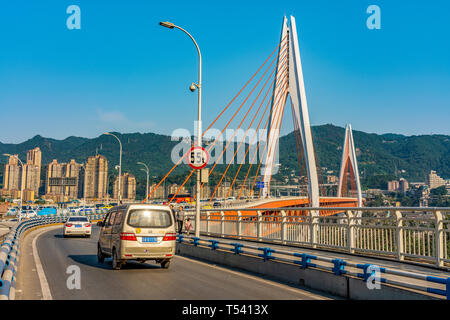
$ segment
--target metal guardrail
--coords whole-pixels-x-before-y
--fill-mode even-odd
[[[35,227],[59,223],[64,223],[70,215],[51,215],[49,216],[42,216],[25,220],[15,225],[8,234],[0,247],[0,300],[13,300],[15,295],[16,274],[18,267],[20,252],[20,244],[21,238],[25,232]],[[104,218],[104,214],[93,214],[91,215],[87,215],[91,221]]]
[[[282,244],[334,250],[347,253],[388,258],[400,261],[408,260],[427,265],[433,264],[437,267],[450,267],[450,208],[363,207],[359,208],[329,207],[312,208],[308,207],[295,207],[293,208],[245,208],[215,209],[201,210],[201,221],[200,230],[201,234],[222,237],[230,237]],[[190,217],[195,231],[195,215],[187,211],[184,218]]]
[[[362,279],[365,282],[378,281],[378,283],[390,284],[401,287],[438,295],[450,300],[450,277],[444,278],[397,270],[377,265],[367,264],[359,264],[353,263],[344,259],[336,259],[312,255],[304,253],[279,250],[268,247],[261,247],[238,243],[230,243],[222,242],[218,240],[204,239],[182,235],[178,235],[176,241],[180,243],[187,242],[191,244],[195,247],[202,245],[208,247],[212,250],[220,249],[232,252],[236,255],[242,254],[242,253],[262,258],[263,262],[270,261],[278,261],[291,263],[300,265],[300,268],[304,269],[312,267],[318,269],[332,272],[336,275],[345,276],[351,276]],[[426,285],[414,284],[411,283],[411,279],[419,280]],[[328,264],[324,266],[313,262],[314,260],[324,262]],[[382,277],[381,274],[396,276],[390,278]],[[353,271],[345,268],[353,268]],[[400,281],[395,279],[400,277]]]

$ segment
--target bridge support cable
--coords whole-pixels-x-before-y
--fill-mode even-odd
[[[295,113],[293,107],[291,106],[293,124],[296,143],[297,155],[298,159],[299,171],[299,184],[301,185],[302,176],[306,182],[307,176],[306,170],[304,166],[305,161],[304,158],[303,147],[301,143],[300,134],[299,127],[298,129],[298,124],[295,120]]]
[[[209,200],[211,202],[217,190],[231,165],[236,157],[238,151],[239,151],[242,144],[246,137],[248,132],[257,116],[267,97],[267,96],[271,90],[270,86],[272,86],[276,79],[274,78],[259,107],[244,135],[238,146],[235,151],[233,156],[232,161],[228,161],[229,163],[221,178]],[[261,90],[250,108],[251,111],[251,109],[258,99],[263,90],[272,76],[276,69],[274,69]],[[231,190],[232,186],[231,185],[227,193],[227,194],[226,198]],[[256,131],[254,135],[258,134],[257,133]],[[267,104],[266,109],[266,111],[268,106]]]
[[[277,79],[277,82],[276,87],[282,87],[286,89],[287,91],[287,67],[282,69],[284,74],[283,77]],[[241,188],[239,193],[238,198],[240,198],[241,194],[249,173],[251,169],[256,155],[257,155],[261,141],[258,141],[257,147],[255,151],[252,159],[250,162],[250,166],[248,170],[243,184]],[[268,118],[267,119],[264,129],[266,129],[268,123],[272,115],[273,109],[272,107]],[[273,90],[271,98],[271,100],[274,96],[275,92],[277,92],[277,98],[281,91]],[[253,185],[250,190],[251,192],[253,189]],[[268,104],[272,103],[270,102],[270,100]],[[259,166],[258,169],[259,171]]]
[[[279,114],[279,125],[274,128],[281,128],[281,126],[283,119],[284,111],[286,103],[287,95],[288,93],[286,92],[283,97],[281,101],[283,102],[283,104]],[[269,159],[275,159],[275,156],[278,148],[277,147],[279,143],[279,139],[276,139],[275,141],[275,145],[269,145],[269,147],[268,152],[272,152],[274,154],[271,156],[269,156]],[[270,190],[270,186],[272,177],[273,175],[273,171],[272,173],[269,177],[267,189]],[[261,192],[261,190],[265,190],[264,189],[260,189],[260,194]],[[273,147],[271,150],[270,147]],[[278,130],[280,129],[276,129],[274,130]],[[279,137],[279,133],[278,131],[278,135]]]
[[[246,97],[239,107],[235,112],[231,118],[220,133],[215,139],[213,143],[210,146],[209,144],[208,153],[214,145],[215,145],[222,135],[223,133],[233,120],[245,104],[254,91],[258,86],[261,81],[264,77],[267,72],[272,66],[274,62],[278,59],[280,52],[278,54],[273,60],[262,76],[260,78],[256,84],[254,86],[250,92]],[[285,46],[284,44],[280,49],[280,50],[284,50]]]
[[[285,39],[282,40],[272,52],[269,56],[264,62],[252,76],[246,83],[244,86],[238,93],[221,112],[216,118],[207,128],[203,133],[201,136],[202,138],[205,134],[213,125],[224,113],[235,100],[242,92],[252,80],[259,72],[262,68],[268,62],[272,56],[280,47],[280,46],[284,40]],[[145,198],[142,202],[145,203],[147,200],[157,189],[173,171],[182,161],[185,156],[186,155],[182,155],[179,159],[167,173],[161,180],[150,192]],[[274,61],[279,57],[277,56]],[[217,138],[215,142],[216,142],[218,138]]]
[[[250,165],[248,169],[243,183],[240,189],[237,199],[239,199],[241,195],[249,174],[253,165],[256,155],[258,154],[259,148],[261,141],[258,141],[256,149],[250,162]],[[276,86],[278,86],[279,80],[283,81],[286,79],[287,75],[287,64],[286,66],[283,70],[284,77],[278,79],[277,82]],[[264,131],[266,129],[273,110],[271,107],[271,110],[269,114],[269,116],[266,120],[264,127]],[[266,111],[274,96],[275,90],[272,90],[272,95],[266,107]],[[249,151],[250,147],[250,144],[247,149],[246,154],[244,158],[246,157]],[[253,188],[254,187],[250,188],[250,195],[254,194],[253,193]],[[263,118],[262,117],[259,124],[258,125],[258,129],[260,124]],[[240,169],[242,165],[238,168]],[[258,169],[259,171],[259,166]]]
[[[253,75],[246,83],[237,94],[222,111],[203,133],[201,137],[203,137],[206,133],[214,124],[223,114],[234,101],[242,92],[253,79],[259,72],[262,68],[269,60],[272,55],[276,52],[285,39],[284,37],[277,46],[272,52],[269,56],[264,62]]]
[[[250,141],[244,156],[244,159],[247,159],[247,156],[249,152],[250,148],[253,143],[255,137],[256,137],[261,124],[268,109],[269,103],[271,102],[267,103],[264,111],[253,135]],[[242,167],[243,163],[241,163],[236,173],[230,186],[230,188],[226,196],[226,198],[227,198],[234,185]],[[266,129],[269,117],[267,120],[264,129]],[[243,183],[243,187],[245,185],[246,179],[245,179]],[[269,99],[271,100],[273,96],[274,92],[273,90],[272,93],[272,97]],[[240,192],[238,197],[239,199],[240,194]]]
[[[262,159],[260,159],[260,163],[259,164],[252,184],[251,191],[253,191],[256,180],[256,178],[260,169],[262,163]],[[281,96],[283,96],[287,94],[288,86],[288,84],[287,80],[284,84],[283,90]],[[275,119],[277,119],[275,123],[275,126],[277,126],[279,117],[278,116],[279,112],[280,113],[279,111],[277,115],[275,115]],[[262,152],[263,156],[265,153],[266,149],[268,145],[268,143],[266,143]],[[269,133],[272,128],[273,121],[269,126]],[[272,111],[274,110],[272,107],[271,112],[270,119],[272,119]],[[256,151],[255,152],[255,156],[259,149],[259,145],[258,143],[258,147]],[[259,196],[261,193],[260,191]],[[279,100],[277,101],[282,101],[280,100]]]
[[[278,125],[275,126],[271,124],[275,121],[275,117],[279,112],[279,110],[284,109],[285,101],[283,96],[272,99],[272,107],[275,111],[271,113],[271,117],[269,120],[269,124],[270,129],[267,134],[267,143],[269,146],[266,154],[263,161],[264,165],[261,171],[262,179],[264,183],[263,190],[264,192],[263,196],[265,197],[268,190],[269,180],[272,174],[274,163],[273,153],[269,151],[271,151],[279,138],[280,126]],[[291,43],[290,34],[288,29],[286,16],[284,18],[282,27],[281,38],[288,37],[289,53],[289,62],[291,59]],[[290,77],[291,67],[288,61],[288,73]],[[284,99],[281,103],[278,103],[278,99]],[[278,71],[276,77],[280,76]],[[274,90],[278,90],[275,87]]]
[[[242,120],[233,134],[229,141],[224,148],[213,166],[209,172],[208,176],[212,176],[211,175],[219,161],[221,160],[225,152],[233,141],[235,134],[236,136],[237,131],[241,126],[245,120],[260,95],[268,82],[272,76],[274,71],[273,70],[271,74],[268,78],[262,89],[260,91],[256,99],[251,106]],[[278,57],[277,56],[266,71],[252,90],[241,105],[238,110],[233,116],[218,136],[212,145],[207,149],[208,153],[218,140],[222,134],[229,125],[236,115],[237,113],[242,107],[256,88],[272,65]],[[286,51],[282,48],[286,47],[284,46],[279,50],[281,50],[279,54]],[[201,191],[205,183],[202,183],[200,189]],[[270,92],[270,88],[269,90],[268,92]],[[195,201],[195,195],[194,198]]]
[[[254,186],[256,182],[256,178],[260,169],[262,163],[262,159],[260,159],[260,161],[256,171],[256,174],[253,180],[253,182],[251,187],[252,195],[253,193]],[[281,96],[282,96],[287,92],[288,86],[287,82],[286,80]],[[268,143],[265,143],[262,153],[263,156],[265,154]],[[255,152],[252,162],[253,162],[253,160],[255,156],[259,151],[260,141],[259,141],[257,149]],[[272,107],[271,111],[271,115],[270,115],[268,120],[270,120],[272,118],[272,114],[274,110]],[[269,124],[269,132],[271,129],[272,124],[273,126],[273,122]],[[276,121],[275,125],[276,125],[278,121]],[[249,172],[251,168],[250,166],[249,170]],[[252,163],[251,162],[251,167],[252,165]],[[277,119],[279,118],[277,117],[276,117]],[[277,100],[280,101],[282,100]]]

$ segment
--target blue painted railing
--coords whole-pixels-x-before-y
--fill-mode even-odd
[[[25,231],[29,230],[36,227],[54,224],[63,223],[67,220],[68,216],[64,215],[47,215],[25,220],[15,225],[4,239],[0,247],[0,300],[5,300],[14,299],[15,292],[16,274],[18,267],[20,252],[20,242]],[[103,219],[104,214],[90,214],[92,215],[85,215],[90,218],[91,221],[96,220]]]
[[[243,253],[250,255],[261,257],[263,262],[270,260],[288,262],[300,265],[301,269],[311,268],[315,268],[333,272],[334,274],[344,276],[353,276],[361,279],[366,282],[374,280],[374,279],[380,283],[390,284],[423,292],[430,293],[442,296],[450,301],[450,277],[443,278],[416,273],[393,269],[371,264],[359,264],[344,260],[319,256],[303,253],[273,249],[269,247],[260,247],[239,243],[222,242],[218,240],[204,239],[182,235],[177,236],[177,243],[189,243],[196,247],[201,246],[208,247],[212,250],[223,249],[221,250],[230,251],[237,255]],[[434,288],[395,280],[382,277],[382,274],[389,274],[399,276],[408,279],[416,279],[424,281],[443,285],[443,289]],[[311,261],[322,261],[331,264],[330,266],[319,265]],[[362,272],[352,272],[345,267],[351,267],[362,270]],[[272,255],[273,253],[293,257],[292,259]],[[261,251],[263,253],[255,253],[254,250]],[[252,248],[253,252],[248,250]]]

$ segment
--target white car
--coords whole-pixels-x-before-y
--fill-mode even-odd
[[[90,237],[91,235],[92,228],[91,223],[87,217],[83,216],[70,216],[64,225],[63,232],[63,236],[66,237],[70,235],[78,235],[83,236]]]
[[[32,218],[37,217],[37,212],[34,210],[27,210],[26,217],[27,218]]]
[[[36,211],[29,209],[25,210],[24,208],[22,211],[21,209],[21,217],[24,218],[33,218],[37,216],[37,215]]]

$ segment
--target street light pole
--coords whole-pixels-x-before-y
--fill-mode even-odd
[[[122,144],[119,138],[115,135],[111,133],[107,132],[106,131],[105,135],[110,135],[114,137],[118,140],[120,146],[119,161],[119,172],[118,189],[118,205],[120,205],[121,199],[121,171],[122,153]]]
[[[137,163],[142,165],[147,169],[143,169],[141,168],[142,171],[146,172],[146,178],[147,176],[146,183],[146,203],[148,203],[149,186],[149,169],[147,165],[141,162],[137,162]]]
[[[199,61],[198,82],[197,84],[193,83],[190,87],[190,91],[195,91],[196,87],[198,90],[198,112],[197,135],[197,146],[202,148],[202,133],[201,110],[201,92],[202,84],[201,86],[202,68],[202,62],[201,53],[198,45],[194,38],[187,31],[180,27],[175,25],[170,22],[160,22],[160,25],[166,27],[170,29],[176,28],[182,31],[188,35],[194,43],[196,47],[198,53]],[[200,236],[200,170],[197,170],[197,179],[196,202],[196,207],[195,230],[195,236],[198,237]]]
[[[24,186],[23,179],[23,163],[18,156],[19,155],[13,155],[5,153],[4,156],[10,157],[14,157],[20,162],[21,166],[21,176],[20,183],[21,185],[20,200],[19,214],[18,221],[21,222],[21,218],[22,216],[21,211],[22,211],[23,193],[23,184]]]
[[[83,163],[82,165],[81,163],[80,168],[84,169],[84,174],[85,172],[84,176],[83,191],[83,198],[84,212],[86,212],[86,169]]]

